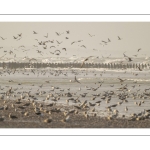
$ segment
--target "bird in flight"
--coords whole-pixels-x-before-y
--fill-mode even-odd
[[[92,37],[96,35],[92,35],[88,33],[90,37]]]
[[[52,47],[55,48],[55,46],[50,46],[51,49]]]
[[[81,84],[77,79],[75,75],[75,82],[77,82]]]
[[[2,40],[6,40],[7,38],[0,37]]]
[[[129,56],[125,55],[125,52],[123,53],[124,57],[128,57]]]
[[[138,53],[141,49],[140,47],[138,50]]]
[[[37,32],[33,31],[33,34],[37,34]]]
[[[19,37],[23,36],[22,35],[22,33],[18,34]]]
[[[63,42],[60,42],[56,40],[58,44],[61,44]]]
[[[43,37],[48,38],[48,32],[46,36]]]
[[[75,42],[75,41],[71,43],[71,45],[77,42]]]
[[[63,48],[61,49],[66,51],[66,48]]]
[[[137,66],[137,69],[138,67],[139,71],[141,71],[143,70],[139,67],[141,66]]]
[[[14,39],[17,39],[18,37],[13,36]]]
[[[108,37],[108,42],[112,42],[111,41]]]
[[[68,30],[65,32],[68,34],[71,32]]]
[[[86,46],[84,45],[80,46],[86,48]]]
[[[64,33],[62,33],[54,32],[59,36],[62,34]]]
[[[90,60],[88,59],[95,56],[90,56],[85,59],[83,61],[81,65],[81,69],[82,68],[85,62],[86,61]]]
[[[123,82],[127,79],[122,80],[124,79],[118,78],[120,81],[121,82]]]
[[[118,40],[122,40],[121,39],[118,35]]]
[[[129,62],[132,61],[134,61],[129,57],[127,57]]]

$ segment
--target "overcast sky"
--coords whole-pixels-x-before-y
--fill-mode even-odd
[[[111,53],[111,57],[123,57],[123,52],[126,51],[126,55],[132,57],[137,54],[139,58],[140,57],[150,56],[150,22],[136,22],[134,23],[124,22],[66,22],[21,22],[23,23],[16,22],[0,22],[0,36],[3,38],[0,38],[0,47],[4,47],[0,49],[0,55],[3,56],[6,52],[7,54],[6,57],[12,57],[15,53],[17,57],[22,57],[26,56],[33,57],[70,57],[74,55],[78,57],[96,56],[103,57],[101,56],[108,57]],[[54,39],[54,43],[49,43],[51,42],[46,43],[47,47],[46,49],[42,49],[44,45],[39,45],[37,41],[49,41],[47,40],[53,41]],[[56,55],[56,53],[52,54],[56,49],[61,51],[60,55]],[[19,40],[18,34],[22,33],[22,38]],[[13,51],[14,54],[7,53],[12,49]],[[37,50],[42,51],[42,55],[39,53],[37,53]],[[62,34],[59,36],[55,33],[57,32]],[[68,29],[70,32],[68,35],[66,32]],[[35,31],[39,34],[33,34],[33,31]],[[118,35],[122,39],[118,41]],[[50,46],[54,46],[57,48],[50,48]],[[140,47],[142,49],[138,52],[137,51]],[[66,47],[66,51],[61,49]],[[76,41],[83,40],[81,43]],[[26,47],[18,48],[23,45]],[[14,39],[13,36],[17,37],[17,39]],[[48,38],[44,37],[48,34]],[[35,48],[33,45],[39,46]],[[111,40],[108,42],[108,37]],[[58,44],[57,41],[61,43],[62,44]],[[74,40],[75,43],[71,45]],[[107,42],[107,44],[105,44],[103,41]],[[13,50],[13,48],[17,49]],[[5,40],[1,39],[4,38]]]

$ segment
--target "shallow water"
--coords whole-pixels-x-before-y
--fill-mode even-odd
[[[1,74],[0,79],[1,90],[0,95],[4,95],[4,92],[8,91],[11,86],[13,90],[16,89],[16,91],[9,97],[5,96],[5,100],[6,99],[14,100],[22,95],[27,95],[22,92],[27,92],[31,91],[31,95],[34,95],[37,99],[37,101],[42,101],[46,99],[47,95],[51,93],[55,95],[57,94],[69,93],[67,92],[73,93],[72,97],[75,98],[79,97],[81,103],[86,100],[89,102],[94,103],[101,100],[100,106],[95,106],[96,110],[98,111],[98,115],[107,115],[106,107],[122,101],[118,98],[117,94],[122,93],[126,93],[129,97],[125,98],[128,102],[121,103],[123,104],[111,109],[117,109],[119,112],[119,116],[124,115],[128,116],[133,113],[139,113],[145,109],[150,109],[150,96],[143,96],[146,98],[139,98],[137,95],[134,100],[132,93],[141,95],[145,89],[150,89],[150,71],[146,70],[140,71],[132,69],[124,70],[111,70],[91,68],[92,69],[71,69],[67,68],[61,69],[56,69],[48,68],[46,69],[33,69],[34,73],[29,69],[18,69],[14,74],[11,71],[10,75],[8,72],[11,70],[0,70]],[[104,93],[112,91],[116,92],[112,97],[109,103],[106,103],[106,100],[101,99]],[[57,101],[57,103],[62,103],[67,106],[66,100],[70,98],[66,96],[60,96],[60,100]],[[118,91],[118,88],[125,86],[127,84],[128,91],[122,92],[124,91]],[[144,100],[144,103],[141,104],[141,106],[135,105],[135,102],[139,102]],[[75,82],[70,82],[70,80],[74,80],[75,75],[80,83]],[[95,100],[90,99],[94,97],[93,94],[100,94],[100,96],[97,96]],[[80,103],[73,103],[73,101],[69,101],[69,105],[77,105]],[[118,78],[125,79],[122,86]],[[101,83],[101,85],[95,92],[90,88],[97,88]],[[79,94],[82,94],[87,92],[86,97],[83,97]],[[50,100],[46,100],[46,102],[54,102],[51,97]],[[47,92],[44,94],[36,95],[43,91]],[[126,105],[128,108],[128,112],[125,112]],[[58,88],[53,91],[53,86]],[[147,93],[150,93],[150,90],[147,90]],[[13,82],[9,82],[9,80],[13,80]],[[16,94],[16,97],[11,96]],[[50,83],[44,82],[49,81]],[[17,85],[20,83],[22,85]],[[112,85],[113,87],[109,86]],[[91,110],[88,111],[91,112]],[[131,87],[134,86],[136,87]]]

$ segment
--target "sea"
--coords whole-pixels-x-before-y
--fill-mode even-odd
[[[120,112],[118,117],[124,116],[129,117],[134,113],[139,113],[144,112],[144,110],[150,109],[150,70],[148,67],[140,71],[136,68],[120,69],[93,68],[52,68],[48,67],[39,69],[35,68],[28,68],[16,69],[16,71],[13,69],[7,69],[0,68],[0,97],[4,96],[5,99],[11,100],[15,100],[21,97],[21,95],[26,97],[27,100],[26,92],[30,92],[30,94],[36,97],[35,101],[41,101],[47,103],[55,103],[67,106],[74,108],[73,105],[79,105],[80,103],[76,103],[70,99],[68,104],[65,100],[72,98],[79,99],[82,104],[86,100],[88,104],[90,103],[94,104],[98,101],[101,101],[100,105],[90,106],[90,109],[88,110],[89,114],[93,115],[92,109],[95,108],[98,116],[107,116],[110,112],[107,111],[107,107],[108,107],[122,101],[118,98],[118,94],[119,95],[127,94],[126,101],[122,103],[122,104],[112,108],[112,111],[116,109]],[[41,62],[45,63],[52,62],[72,62],[76,61],[81,62],[86,58],[78,58],[74,57],[66,58],[57,58],[36,58],[37,62]],[[97,58],[92,58],[89,62],[98,63],[112,63],[127,62],[126,58],[105,58],[101,59]],[[3,58],[0,62],[10,62],[14,61],[19,62],[25,62],[32,58],[17,58],[17,60],[12,58],[8,59]],[[147,58],[135,58],[134,63],[146,64],[150,64],[150,58],[146,57]],[[110,101],[102,99],[103,96],[114,91]],[[9,90],[11,86],[14,92],[11,96],[6,96],[5,92]],[[60,96],[60,100],[54,100],[51,96],[49,100],[48,100],[45,98],[52,94],[56,97]],[[64,95],[64,93],[71,93],[71,97]],[[126,86],[126,90],[122,90],[120,89]],[[75,82],[75,77],[80,82]],[[128,111],[124,111],[127,106]],[[124,80],[121,84],[120,79]],[[142,104],[140,106],[136,105],[140,103]],[[93,97],[96,97],[93,101]]]

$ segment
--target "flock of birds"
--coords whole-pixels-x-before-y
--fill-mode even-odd
[[[119,77],[116,78],[119,82],[120,87],[114,90],[110,90],[111,88],[115,88],[115,84],[109,86],[107,90],[99,91],[105,83],[103,81],[99,81],[95,82],[93,86],[87,85],[84,88],[83,92],[81,86],[83,84],[77,77],[80,73],[83,77],[87,77],[88,73],[92,73],[92,76],[95,77],[102,78],[102,76],[105,76],[106,70],[102,71],[99,75],[96,71],[79,70],[75,70],[71,67],[71,74],[75,77],[65,84],[72,84],[67,88],[61,88],[61,86],[52,86],[53,79],[59,77],[58,80],[64,79],[64,81],[68,80],[69,76],[69,72],[59,69],[55,70],[51,70],[33,69],[27,70],[25,67],[23,70],[15,69],[7,69],[7,68],[0,71],[0,78],[7,77],[17,74],[21,74],[23,76],[32,76],[37,77],[44,76],[44,79],[52,79],[44,81],[41,85],[32,83],[31,87],[28,90],[26,89],[27,83],[22,82],[22,83],[17,80],[11,79],[8,80],[5,86],[1,85],[0,90],[0,101],[2,101],[0,108],[0,112],[10,110],[20,113],[25,116],[29,116],[30,114],[27,108],[32,105],[33,113],[39,116],[44,113],[49,114],[49,117],[43,121],[48,123],[52,121],[51,114],[54,112],[61,112],[64,116],[63,122],[68,122],[70,118],[70,114],[74,114],[76,115],[83,114],[87,118],[92,115],[97,117],[100,113],[96,107],[100,107],[102,103],[106,103],[105,111],[108,115],[107,118],[111,120],[119,116],[119,112],[117,108],[121,105],[128,103],[129,99],[142,99],[139,101],[135,102],[135,105],[139,107],[145,103],[145,99],[150,99],[150,88],[143,89],[138,89],[137,91],[131,92],[132,90],[129,90],[129,86],[126,82],[126,80]],[[53,40],[48,40],[50,34],[47,34],[43,36],[46,40],[41,40],[35,38],[36,44],[32,46],[36,49],[37,54],[43,56],[44,52],[46,49],[50,50],[48,54],[56,55],[60,55],[63,51],[68,52],[66,47],[59,48],[63,41]],[[134,120],[149,119],[150,115],[150,109],[145,109],[139,113],[133,113],[129,118],[130,120]],[[7,54],[17,56],[17,52],[16,54],[15,51],[20,51],[20,48],[24,52],[30,52],[31,50],[26,48],[23,44],[16,49],[14,47],[13,50],[8,51],[4,50],[4,55],[0,57],[1,58],[5,57]],[[55,107],[60,105],[60,101],[62,98],[66,98],[66,106],[69,106],[70,103],[72,105],[69,108]],[[64,33],[55,32],[57,36],[61,36],[65,34],[65,39],[68,40],[69,38],[70,31],[68,30]],[[23,34],[21,33],[12,37],[16,41],[22,40]],[[95,56],[89,56],[82,61],[80,68],[83,68],[86,61]],[[71,92],[71,85],[74,89],[74,84],[80,85],[78,90],[75,92]],[[111,41],[108,37],[108,41],[102,40],[100,44],[105,47]],[[127,60],[129,62],[133,61],[133,59],[125,54],[124,51],[123,55]],[[14,115],[10,112],[8,116],[11,119],[17,119],[18,117]],[[110,105],[109,104],[113,98],[118,99],[117,103]],[[83,40],[80,40],[69,43],[72,45],[83,42]],[[126,105],[123,111],[128,112],[129,109]],[[46,86],[51,87],[46,91],[42,89]],[[132,87],[133,89],[137,86],[137,82],[133,82],[134,85]],[[43,104],[40,102],[38,97],[42,97]],[[81,44],[80,47],[87,48],[85,44]],[[0,121],[4,121],[6,116],[0,118]],[[96,36],[88,33],[89,38]],[[39,32],[33,31],[33,34],[36,36]],[[4,42],[8,38],[0,37]],[[36,91],[32,91],[32,87],[37,87]],[[117,40],[123,40],[118,35]],[[121,118],[127,117],[123,114]],[[136,51],[141,52],[141,48]],[[138,67],[139,71],[143,70],[139,67]],[[90,96],[89,91],[93,92]],[[4,49],[1,46],[0,49]],[[135,76],[134,72],[133,74],[134,78]],[[15,85],[15,88],[12,86]],[[43,50],[39,49],[43,48]],[[89,96],[91,97],[89,100]],[[134,56],[137,57],[137,55]]]
[[[49,39],[49,33],[48,33],[42,37],[39,37],[39,35],[37,31],[33,31],[34,39],[36,43],[32,45],[32,47],[31,49],[26,47],[25,45],[18,45],[18,47],[14,48],[15,47],[11,46],[12,48],[11,50],[7,50],[6,48],[2,46],[0,47],[1,51],[4,49],[3,53],[5,54],[0,57],[0,59],[7,57],[5,58],[9,59],[8,56],[13,56],[15,60],[16,57],[17,59],[18,52],[20,53],[21,51],[25,57],[23,58],[28,58],[28,55],[31,56],[30,53],[37,55],[44,57],[44,55],[51,57],[57,56],[61,56],[61,53],[65,53],[62,55],[66,55],[68,50],[72,47],[71,46],[75,45],[79,47],[87,49],[88,47],[85,45],[84,40],[80,40],[70,41],[66,44],[69,48],[61,46],[65,41],[59,41],[60,39],[52,40]],[[68,40],[72,39],[68,36],[70,35],[70,31],[68,30],[66,31],[61,33],[59,32],[55,32],[55,33],[57,37],[63,39]],[[90,60],[92,57],[97,59],[101,59],[99,56],[89,56],[84,59],[83,60],[81,64],[81,68],[83,67],[86,61]],[[23,40],[23,34],[21,33],[18,34],[11,37],[14,39],[14,42],[17,41]],[[106,40],[101,40],[101,42],[99,44],[102,46],[106,46],[113,41],[109,38]],[[133,61],[133,58],[130,57],[125,54],[125,52],[124,51],[123,55],[126,59],[129,62]],[[1,42],[9,40],[7,38],[0,36],[1,40],[2,40]],[[96,36],[89,33],[86,35],[90,37],[88,38],[92,38]],[[104,58],[108,58],[112,55],[110,53],[109,56],[105,57],[102,54],[102,60]],[[120,41],[123,39],[119,36],[117,36],[117,40]],[[93,48],[93,52],[94,54],[96,50],[97,52],[97,49]],[[138,52],[139,52],[143,49],[139,48],[137,51]],[[134,57],[137,57],[138,55],[139,54],[135,54]],[[31,60],[34,59],[36,60],[36,58],[31,58]],[[41,38],[43,39],[44,37],[44,40],[41,40]],[[141,68],[138,69],[141,70]],[[75,56],[77,55],[72,55]],[[33,52],[34,50],[34,54]]]
[[[96,80],[95,83],[82,82],[77,76],[85,77],[86,79],[89,75],[99,79],[100,78],[104,77],[107,72],[106,70],[99,72],[99,74],[95,71],[89,71],[85,69],[80,70],[74,70],[73,67],[70,71],[61,69],[51,70],[33,69],[27,70],[25,67],[23,70],[19,69],[6,69],[1,71],[0,74],[1,78],[5,77],[9,77],[5,82],[1,83],[0,92],[0,102],[1,100],[0,112],[11,110],[8,116],[10,119],[15,119],[19,118],[11,113],[17,113],[21,114],[26,117],[32,116],[34,114],[41,117],[44,113],[49,114],[49,117],[43,121],[48,123],[52,121],[52,113],[61,113],[64,117],[63,122],[69,122],[70,118],[70,115],[84,115],[87,119],[91,116],[106,116],[110,120],[117,118],[127,118],[130,120],[136,120],[149,119],[150,115],[150,109],[145,109],[138,113],[126,114],[129,110],[129,107],[125,106],[127,104],[132,101],[134,103],[134,107],[140,107],[146,103],[145,100],[150,99],[150,88],[140,89],[141,85],[134,81],[130,83],[126,83],[127,79],[124,79],[120,77],[116,77],[116,80],[119,80],[118,84],[113,84],[107,85],[108,90],[104,90],[105,82],[104,80]],[[120,113],[118,108],[122,105],[124,105],[124,113]],[[18,80],[18,74],[23,77],[24,81]],[[101,113],[101,107],[105,104],[104,112]],[[2,122],[7,116],[2,116],[0,119]],[[30,113],[28,108],[30,105],[32,110],[32,114]],[[75,78],[68,81],[69,76]],[[61,81],[66,86],[60,85]],[[17,77],[12,79],[12,75]],[[122,73],[126,75],[126,71]],[[135,77],[134,73],[131,74]],[[118,102],[114,101],[115,98]],[[103,114],[105,111],[105,115]]]

